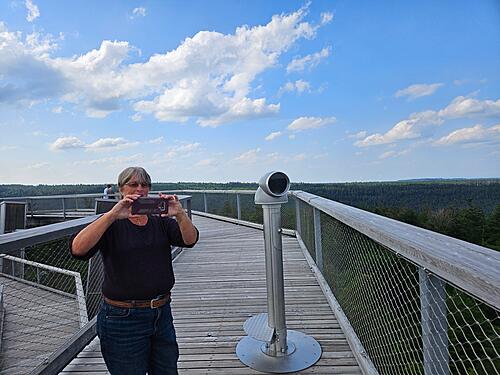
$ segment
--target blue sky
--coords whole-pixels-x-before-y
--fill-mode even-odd
[[[255,181],[267,171],[278,169],[288,173],[292,181],[327,182],[390,180],[414,178],[500,177],[500,3],[496,1],[420,1],[416,2],[324,1],[70,1],[13,0],[0,2],[0,183],[113,183],[120,170],[131,165],[145,166],[155,181]]]

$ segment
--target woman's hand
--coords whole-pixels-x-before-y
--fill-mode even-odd
[[[169,216],[169,217],[173,216],[177,217],[179,215],[185,215],[185,212],[176,194],[172,195],[167,194],[159,193],[160,198],[168,200],[168,209],[167,214],[162,214],[162,216]]]
[[[131,217],[131,206],[133,202],[141,196],[140,194],[133,194],[124,196],[111,210],[110,213],[114,218],[115,220],[120,219],[125,219]]]

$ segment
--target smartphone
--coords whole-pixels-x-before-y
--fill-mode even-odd
[[[131,214],[164,214],[168,212],[168,200],[166,199],[151,197],[140,197],[132,203],[131,210]]]

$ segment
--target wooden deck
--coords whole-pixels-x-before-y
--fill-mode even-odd
[[[243,324],[250,316],[266,311],[266,290],[263,234],[260,230],[206,218],[195,215],[194,221],[200,232],[200,242],[192,249],[188,249],[181,253],[174,263],[176,282],[173,292],[172,306],[180,351],[179,374],[256,374],[260,373],[245,366],[238,359],[235,353],[236,344],[244,337]],[[329,305],[295,238],[283,236],[286,314],[288,328],[298,330],[314,337],[321,345],[323,352],[321,359],[312,367],[301,372],[319,374],[361,374],[361,370]],[[67,375],[108,373],[100,352],[98,339],[96,339],[66,367],[63,373]]]

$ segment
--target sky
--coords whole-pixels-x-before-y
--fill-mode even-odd
[[[268,171],[283,170],[293,182],[326,182],[381,181],[420,178],[481,178],[500,177],[500,2],[495,0],[461,1],[270,1],[266,0],[200,1],[80,1],[4,0],[0,2],[0,184],[114,183],[120,171],[129,166],[144,166],[155,182],[255,182]]]

